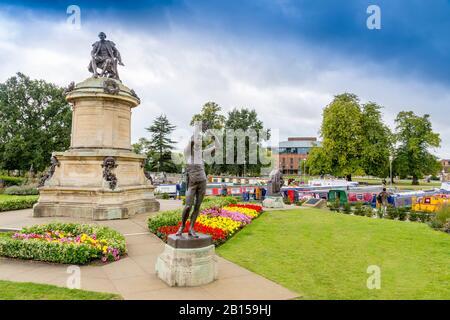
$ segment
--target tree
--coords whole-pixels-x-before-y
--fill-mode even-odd
[[[336,176],[346,176],[347,180],[351,181],[352,174],[360,174],[364,172],[361,166],[361,144],[363,133],[361,128],[362,114],[358,99],[356,95],[348,93],[344,93],[336,96],[332,102],[323,110],[323,119],[320,132],[322,139],[323,154],[329,158],[330,163],[331,173]],[[311,170],[314,171],[314,164],[312,164]]]
[[[439,147],[441,140],[438,133],[433,132],[429,114],[418,116],[411,111],[402,111],[397,116],[396,121],[396,132],[395,136],[398,146],[396,150],[396,155],[393,163],[396,173],[402,176],[412,175],[412,185],[419,185],[419,179],[425,174],[434,174],[438,171],[437,158],[427,150],[432,147]]]
[[[221,107],[217,103],[213,102],[208,102],[203,105],[201,112],[199,114],[195,114],[192,119],[190,125],[193,126],[197,122],[201,121],[201,122],[205,123],[206,127],[210,129],[222,129],[224,126],[225,116],[221,115]]]
[[[147,154],[149,146],[150,146],[150,140],[149,142],[146,138],[140,137],[137,143],[132,144],[132,150],[137,154],[138,154],[142,155]]]
[[[323,175],[331,172],[331,163],[330,159],[325,152],[323,148],[318,146],[314,146],[310,151],[307,158],[306,165],[309,170],[310,175]]]
[[[156,118],[150,127],[145,129],[152,134],[150,142],[146,147],[147,142],[145,139],[139,141],[144,144],[148,158],[148,169],[152,171],[176,172],[177,168],[172,159],[172,150],[174,149],[173,145],[175,141],[170,140],[169,136],[175,128],[175,126],[171,125],[169,121],[165,115],[161,115]]]
[[[259,175],[264,164],[260,160],[260,153],[263,152],[261,145],[262,141],[270,137],[270,131],[264,129],[263,121],[259,120],[256,111],[245,108],[238,109],[236,108],[229,112],[225,123],[224,146],[227,151],[227,135],[230,131],[241,130],[246,133],[249,133],[249,129],[255,133],[255,136],[251,136],[247,134],[245,138],[244,163],[238,163],[238,138],[234,137],[234,164],[227,164],[225,158],[224,161],[225,165],[221,166],[223,172],[240,176],[246,174],[255,175]],[[251,159],[256,159],[256,163],[250,163]],[[251,144],[257,148],[250,148]],[[226,154],[223,156],[226,158]]]
[[[361,166],[366,175],[385,177],[389,175],[389,156],[392,152],[393,144],[392,146],[393,139],[391,131],[383,122],[381,114],[381,107],[375,103],[371,102],[363,105],[361,117]]]
[[[21,72],[10,78],[4,83],[0,84],[0,167],[9,170],[29,170],[31,166],[38,171],[43,171],[50,163],[50,159],[52,151],[64,151],[70,146],[71,117],[72,118],[70,105],[66,102],[62,88],[42,80],[32,80]]]

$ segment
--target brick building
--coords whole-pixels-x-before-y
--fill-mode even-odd
[[[301,161],[306,160],[307,157],[311,148],[320,144],[315,137],[289,137],[287,141],[280,142],[277,154],[279,162],[280,169],[282,169],[283,174],[301,174],[300,165],[301,165]]]
[[[441,162],[443,169],[445,173],[450,173],[450,159],[442,159]]]

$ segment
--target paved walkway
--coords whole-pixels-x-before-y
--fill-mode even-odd
[[[197,299],[201,300],[228,299],[248,299],[252,300],[263,299],[291,299],[299,296],[298,294],[224,259],[219,256],[219,280],[204,286],[191,288],[169,287],[156,276],[154,268],[158,255],[163,251],[164,243],[148,231],[146,223],[149,214],[142,214],[126,220],[100,221],[95,222],[77,219],[65,218],[32,218],[30,209],[0,213],[0,228],[14,228],[57,221],[85,222],[108,226],[124,234],[127,242],[128,256],[118,261],[107,264],[97,263],[86,266],[81,266],[81,289],[103,292],[119,293],[125,299]],[[68,265],[53,264],[40,262],[0,258],[0,279],[5,280],[51,284],[65,287],[70,274],[66,273]],[[174,209],[181,206],[181,201],[171,200],[160,200],[162,210]]]

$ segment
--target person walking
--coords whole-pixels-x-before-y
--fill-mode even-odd
[[[380,205],[380,207],[384,215],[386,214],[388,203],[388,198],[389,194],[386,189],[387,188],[383,188],[382,192],[379,193],[377,197],[377,201]]]

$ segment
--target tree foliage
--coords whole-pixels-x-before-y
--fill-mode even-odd
[[[322,144],[324,151],[321,155],[328,156],[330,163],[331,173],[336,176],[347,176],[350,181],[352,174],[362,173],[362,169],[360,161],[362,134],[361,125],[361,118],[362,116],[359,101],[356,95],[347,93],[335,96],[334,100],[323,110],[323,119],[320,133],[323,139]]]
[[[389,175],[389,157],[392,152],[393,144],[392,146],[393,138],[391,131],[383,122],[381,112],[381,107],[375,103],[371,102],[362,106],[361,121],[361,132],[362,136],[361,147],[361,167],[366,175],[385,177]]]
[[[394,166],[396,173],[402,176],[412,175],[413,179],[413,184],[418,184],[418,179],[425,174],[435,174],[439,169],[437,158],[429,152],[430,148],[434,147],[436,148],[440,146],[441,139],[438,133],[433,132],[429,114],[418,116],[411,111],[401,111],[396,118],[396,132],[395,137],[398,145],[394,162]]]
[[[231,140],[226,137],[233,131],[240,130],[245,133],[245,150],[239,150],[244,152],[244,163],[239,163],[238,155],[238,149],[239,145],[237,136],[234,139],[234,163],[230,164],[224,161],[224,165],[221,167],[221,171],[233,175],[241,176],[246,175],[259,175],[264,164],[260,160],[262,156],[260,158],[260,153],[264,151],[262,147],[262,142],[270,137],[270,131],[264,129],[264,124],[258,117],[256,111],[246,108],[238,109],[236,108],[228,113],[225,123],[225,134],[224,132],[225,141],[224,145],[228,153],[227,143]],[[256,163],[252,160],[256,159]]]
[[[203,105],[200,113],[194,115],[191,121],[190,125],[193,126],[197,122],[203,122],[207,128],[212,129],[222,129],[226,120],[225,116],[221,115],[221,107],[217,103],[213,102],[208,102]]]
[[[152,135],[150,141],[141,138],[138,144],[134,146],[134,149],[146,153],[148,158],[147,165],[147,170],[153,171],[176,172],[177,168],[172,159],[172,151],[174,148],[175,141],[170,139],[170,135],[176,127],[171,124],[165,115],[161,115],[155,119],[151,126],[145,129]]]
[[[64,151],[70,146],[71,116],[71,109],[64,96],[62,88],[42,80],[32,80],[21,72],[16,75],[10,78],[4,83],[0,84],[0,167],[7,170],[29,170],[32,165],[35,171],[43,171],[50,163],[50,159],[52,151]]]
[[[353,174],[385,176],[389,169],[389,156],[392,146],[392,136],[388,127],[383,123],[380,106],[372,102],[361,105],[357,96],[349,93],[345,93],[336,96],[330,104],[323,110],[323,119],[320,133],[322,138],[322,148],[312,148],[308,163],[311,169],[311,173],[321,174],[330,173],[336,176],[346,176],[349,181]]]

